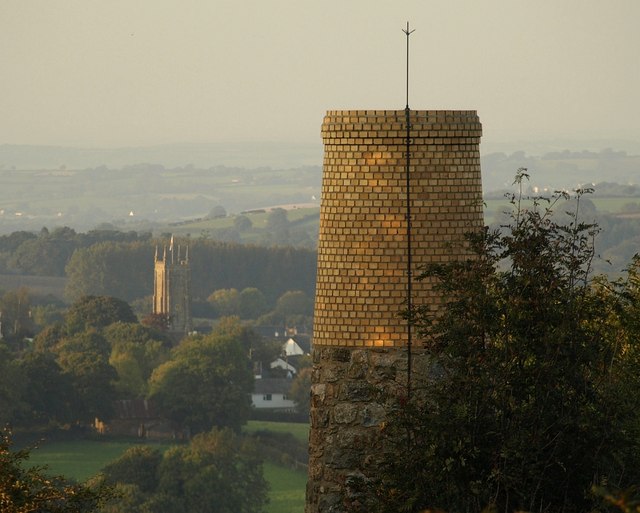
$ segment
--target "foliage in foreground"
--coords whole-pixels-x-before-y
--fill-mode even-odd
[[[119,500],[101,508],[101,513],[117,513],[124,511],[131,513],[146,513],[150,512],[173,513],[199,512],[206,513],[260,513],[267,501],[268,486],[263,476],[261,460],[257,456],[256,448],[249,439],[239,436],[228,430],[213,431],[195,436],[189,445],[172,447],[162,455],[158,450],[145,447],[133,447],[125,452],[121,457],[103,468],[101,482],[114,486],[119,495]]]
[[[5,513],[87,513],[96,511],[98,507],[106,503],[111,496],[109,489],[104,487],[91,488],[84,485],[72,483],[60,476],[52,477],[45,474],[46,468],[38,467],[28,467],[26,463],[29,456],[29,450],[12,451],[12,441],[9,431],[4,431],[0,436],[0,512]]]
[[[553,205],[542,207],[538,201],[532,210],[521,210],[516,195],[511,223],[500,231],[470,235],[470,259],[428,266],[422,279],[433,279],[447,301],[437,316],[420,308],[413,315],[432,362],[432,378],[390,417],[396,417],[387,428],[390,454],[378,480],[364,484],[364,497],[351,504],[352,511],[364,507],[386,512],[413,511],[435,508],[458,512],[480,511],[488,507],[496,511],[584,512],[603,505],[592,493],[593,486],[603,486],[610,490],[625,489],[640,480],[639,379],[640,364],[638,319],[640,259],[636,258],[625,281],[617,283],[590,279],[590,265],[594,256],[592,243],[597,227],[578,221],[579,207],[571,213],[571,222],[564,227],[555,223],[550,215]]]

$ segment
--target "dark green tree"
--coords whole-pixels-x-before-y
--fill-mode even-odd
[[[298,290],[293,291],[288,291],[279,298],[276,305],[276,311],[284,316],[299,316],[312,315],[313,309],[313,301],[309,298],[305,292]]]
[[[64,318],[64,313],[66,309],[65,305],[52,302],[51,303],[39,304],[31,307],[31,317],[36,330],[45,328],[56,323],[62,322]]]
[[[219,289],[214,291],[207,299],[214,309],[216,316],[221,317],[238,315],[239,311],[240,301],[238,289],[233,288],[228,289]]]
[[[247,421],[250,411],[250,395],[253,385],[253,376],[250,369],[248,355],[238,336],[215,333],[205,337],[200,336],[188,338],[172,351],[171,359],[155,369],[150,380],[150,396],[162,414],[181,427],[188,427],[192,432],[196,433],[208,430],[215,426],[238,429]]]
[[[64,276],[65,266],[78,246],[77,233],[72,229],[67,227],[55,228],[50,234],[48,230],[43,230],[37,238],[25,240],[14,252],[11,265],[25,274],[48,276]]]
[[[227,212],[223,205],[216,205],[212,207],[207,216],[208,219],[212,219],[223,218],[227,216]]]
[[[618,281],[615,285],[623,306],[621,320],[625,329],[625,333],[628,338],[627,342],[628,346],[632,346],[637,343],[640,336],[640,253],[636,253],[627,269],[627,275],[626,279]]]
[[[56,360],[62,369],[65,375],[69,377],[73,391],[72,414],[76,420],[91,423],[96,417],[104,420],[109,419],[113,411],[112,403],[116,396],[113,384],[117,376],[115,369],[108,362],[110,348],[104,337],[94,330],[87,330],[64,339],[55,347]]]
[[[262,464],[252,443],[228,430],[214,431],[196,436],[188,446],[174,448],[167,451],[160,467],[159,489],[167,496],[180,499],[182,509],[177,511],[193,512],[198,511],[212,513],[260,513],[267,502],[268,486],[262,474]]]
[[[139,324],[118,322],[110,325],[103,330],[103,335],[111,347],[109,363],[115,370],[118,376],[114,386],[119,396],[125,398],[132,398],[145,397],[148,392],[148,381],[153,370],[169,359],[169,342],[162,337],[158,331]]]
[[[313,300],[303,291],[297,289],[292,291],[287,291],[278,298],[275,309],[271,312],[261,317],[257,322],[261,325],[283,325],[289,327],[300,326],[310,323],[313,313]]]
[[[66,267],[67,283],[65,287],[65,294],[70,300],[75,301],[86,295],[119,297],[128,301],[148,295],[153,289],[153,275],[152,271],[154,248],[152,244],[146,241],[124,242],[107,241],[94,244],[90,246],[77,249],[73,254]]]
[[[249,217],[245,215],[240,215],[235,217],[234,222],[234,228],[239,232],[244,232],[249,230],[253,227],[253,223]]]
[[[101,473],[106,484],[111,485],[122,484],[135,485],[142,493],[151,493],[156,491],[158,482],[158,472],[160,464],[162,460],[162,454],[159,450],[145,446],[135,446],[128,449],[116,460],[104,467]]]
[[[111,487],[114,498],[101,506],[96,513],[161,513],[166,510],[161,509],[162,505],[158,507],[149,500],[146,494],[141,491],[138,486],[131,484],[117,483]],[[174,513],[169,511],[166,513]]]
[[[80,299],[71,305],[65,317],[65,323],[67,332],[71,334],[81,332],[91,328],[103,328],[117,322],[130,323],[136,323],[137,319],[130,306],[124,301],[113,297],[103,296],[85,296]]]
[[[23,394],[23,401],[27,407],[21,418],[22,422],[32,426],[42,426],[50,424],[63,424],[74,420],[72,414],[72,399],[75,395],[70,374],[64,373],[60,365],[56,362],[54,354],[50,352],[33,352],[24,356],[19,363],[26,381],[26,385]]]
[[[372,485],[376,498],[371,504],[360,499],[351,503],[352,509],[374,504],[377,511],[421,511],[428,508],[441,508],[447,511],[480,511],[488,507],[501,511],[584,512],[596,505],[589,489],[602,483],[622,488],[638,482],[640,466],[638,332],[631,337],[619,320],[624,305],[605,279],[593,284],[590,274],[596,226],[579,222],[579,195],[568,225],[555,224],[551,215],[553,208],[537,200],[529,211],[520,207],[521,196],[515,196],[511,224],[500,231],[474,234],[469,237],[470,256],[467,260],[429,265],[421,279],[432,279],[447,301],[436,314],[426,306],[412,313],[432,366],[432,378],[416,387],[411,399],[392,412],[387,430],[393,456],[381,468],[381,478]],[[516,181],[521,184],[526,175],[521,173]]]
[[[273,245],[285,246],[289,244],[290,232],[290,223],[288,219],[288,214],[286,210],[281,208],[273,208],[267,216],[266,231],[266,236],[265,241]]]
[[[240,290],[249,287],[258,287],[271,301],[289,289],[301,289],[311,296],[314,289],[317,254],[312,251],[288,248],[273,247],[269,248],[219,242],[208,240],[192,240],[189,244],[189,257],[192,270],[192,293],[194,298],[205,298],[215,290],[235,287]],[[67,282],[65,293],[69,299],[74,301],[85,295],[104,295],[118,297],[128,301],[149,295],[153,289],[153,275],[151,271],[153,263],[154,245],[151,241],[139,241],[132,242],[103,242],[80,248],[75,251],[66,268]]]
[[[64,326],[61,322],[57,322],[46,327],[36,335],[33,346],[35,351],[40,352],[44,352],[51,351],[66,335],[66,330]]]
[[[9,291],[4,294],[0,301],[0,310],[1,332],[2,336],[14,344],[18,344],[26,337],[32,336],[34,331],[34,325],[31,316],[31,301],[28,290],[23,287],[18,289]]]
[[[21,399],[27,386],[27,381],[21,368],[19,363],[4,342],[0,341],[0,427],[4,426],[8,423],[14,422],[17,417],[25,411],[25,404]]]
[[[15,251],[22,243],[28,240],[36,239],[37,235],[31,232],[23,231],[17,231],[10,234],[0,236],[0,252],[6,252],[11,253]]]
[[[238,297],[238,313],[241,318],[246,319],[256,319],[268,311],[268,303],[263,293],[258,289],[254,287],[242,289]]]
[[[252,366],[256,367],[259,361],[263,368],[268,368],[269,364],[282,354],[283,347],[281,341],[267,339],[258,334],[249,326],[241,322],[240,317],[225,317],[219,320],[215,330],[217,334],[231,337],[239,341],[243,350],[252,362]]]

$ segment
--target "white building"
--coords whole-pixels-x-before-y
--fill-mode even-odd
[[[292,381],[291,379],[283,378],[265,378],[265,379],[255,379],[254,389],[252,393],[252,403],[255,408],[259,409],[282,410],[293,410],[296,404],[288,396]]]

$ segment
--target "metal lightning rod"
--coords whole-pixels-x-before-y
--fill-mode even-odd
[[[412,325],[413,321],[412,300],[412,252],[411,225],[410,166],[411,162],[410,143],[411,129],[409,99],[409,36],[415,31],[409,29],[409,22],[407,22],[406,30],[402,29],[406,36],[406,103],[405,112],[406,134],[406,167],[405,171],[406,179],[406,229],[407,251],[407,282],[406,286],[407,292],[407,397],[411,398],[412,350]]]

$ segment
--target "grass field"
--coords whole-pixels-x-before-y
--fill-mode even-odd
[[[172,232],[177,235],[184,235],[187,233],[194,235],[204,233],[221,229],[233,227],[235,222],[236,216],[230,216],[220,218],[195,220],[191,222],[187,221],[177,224],[168,225],[164,230]],[[302,206],[299,208],[292,208],[287,210],[287,219],[295,226],[305,226],[318,224],[319,220],[319,207],[310,207]],[[243,240],[251,241],[260,237],[269,217],[269,211],[244,214],[251,220],[253,227],[241,234]]]
[[[48,466],[51,473],[63,475],[80,481],[84,481],[95,475],[107,464],[120,456],[125,450],[133,445],[140,445],[137,441],[119,441],[79,440],[59,442],[44,443],[38,448],[32,451],[28,464],[38,466]],[[289,469],[267,462],[264,466],[264,475],[270,485],[269,503],[266,509],[267,513],[300,513],[304,508],[305,487],[307,478],[306,473]],[[306,442],[308,438],[308,424],[250,421],[246,427],[246,431],[267,430],[279,432],[289,432],[301,440]],[[161,450],[166,450],[171,444],[159,443],[147,443]]]
[[[305,490],[307,479],[306,473],[295,471],[279,466],[267,463],[263,466],[265,475],[271,486],[269,497],[270,501],[266,509],[267,513],[301,513],[304,511],[305,499]]]
[[[120,442],[89,440],[79,440],[75,441],[54,442],[49,444],[45,443],[31,452],[29,463],[33,465],[42,466],[47,465],[52,474],[59,474],[80,481],[84,481],[95,475],[106,465],[117,458],[127,449],[133,445],[141,445],[137,442]],[[151,444],[161,450],[168,448],[169,444]]]

